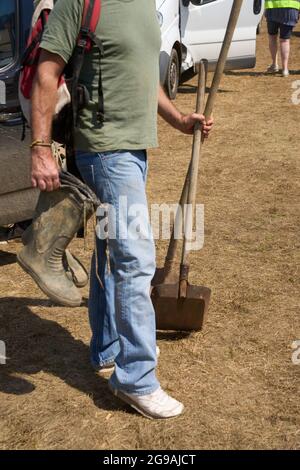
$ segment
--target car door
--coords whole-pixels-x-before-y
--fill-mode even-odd
[[[21,141],[22,125],[16,125],[16,120],[11,118],[16,116],[19,104],[18,99],[18,78],[20,67],[20,58],[23,52],[28,33],[33,5],[33,0],[13,0],[5,2],[0,0],[0,123],[0,173],[1,177],[0,194],[0,225],[11,224],[32,218],[39,193],[39,191],[31,187],[31,164],[29,148],[30,138],[30,132],[27,132],[26,141]]]
[[[217,60],[219,55],[233,2],[233,0],[181,0],[181,30],[182,42],[192,56],[194,63],[205,57],[212,66]],[[261,18],[263,11],[261,0],[244,0],[237,27],[234,36],[232,45],[229,52],[227,68],[249,68],[255,66],[256,46],[256,34],[257,26]]]
[[[33,10],[33,0],[12,0],[8,1],[0,0],[0,122],[5,121],[11,121],[15,118],[20,117],[20,113],[18,95],[18,78],[21,65],[21,60],[25,47],[30,27],[31,18]]]
[[[180,27],[179,29],[180,15],[179,0],[156,0],[157,15],[161,30],[160,72],[160,81],[170,98],[175,99],[180,79],[182,57],[181,50]]]

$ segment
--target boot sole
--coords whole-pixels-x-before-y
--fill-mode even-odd
[[[129,405],[139,413],[145,417],[152,420],[160,420],[173,419],[179,416],[183,413],[183,408],[181,412],[173,416],[166,417],[154,416],[151,415],[147,413],[141,408],[137,406],[136,402],[129,397],[124,393],[119,390],[114,389],[108,382],[108,386],[113,395],[117,397],[124,402]]]
[[[46,296],[51,300],[60,305],[64,306],[77,307],[81,305],[82,301],[78,302],[72,302],[66,299],[62,299],[61,297],[57,297],[54,293],[50,291],[47,287],[40,279],[36,274],[35,271],[30,268],[22,259],[20,255],[21,254],[17,254],[17,259],[18,263],[26,273],[30,275],[31,277]]]

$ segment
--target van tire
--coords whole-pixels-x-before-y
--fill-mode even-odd
[[[257,35],[261,34],[262,30],[263,16],[261,20],[259,23],[258,22],[256,33]]]
[[[171,54],[168,66],[167,75],[165,83],[165,88],[168,95],[171,100],[174,100],[176,97],[178,89],[180,76],[180,67],[178,54],[175,48],[173,48]]]
[[[261,34],[261,24],[260,22],[257,26],[256,34],[259,35]]]

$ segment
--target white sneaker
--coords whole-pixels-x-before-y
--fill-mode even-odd
[[[274,73],[278,73],[279,71],[279,66],[277,65],[272,64],[268,66],[267,69],[267,73],[271,73],[270,74]]]
[[[287,68],[286,70],[282,70],[282,77],[288,77],[289,75],[289,71]]]
[[[93,365],[93,368],[100,374],[110,374],[114,371],[114,367],[115,367],[113,360],[112,362],[106,364],[102,366],[99,366]],[[159,346],[156,346],[156,353],[158,359],[160,355],[160,350]]]
[[[160,387],[157,390],[150,394],[144,395],[138,395],[126,393],[119,390],[115,389],[109,384],[109,387],[113,394],[128,404],[142,415],[150,419],[164,419],[173,418],[179,415],[183,412],[184,408],[183,404],[171,397]]]

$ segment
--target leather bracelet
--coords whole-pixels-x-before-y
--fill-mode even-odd
[[[48,143],[43,141],[44,140],[36,140],[32,142],[30,146],[31,149],[37,146],[46,147],[51,148],[52,147],[52,143]]]

